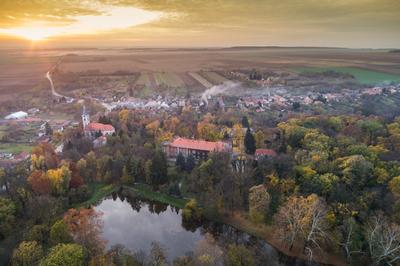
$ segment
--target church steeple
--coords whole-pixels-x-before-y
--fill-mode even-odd
[[[85,105],[83,105],[82,118],[82,123],[84,131],[85,129],[89,124],[90,122],[90,116],[86,109]]]

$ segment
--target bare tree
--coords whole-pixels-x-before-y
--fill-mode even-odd
[[[376,265],[378,265],[384,262],[389,265],[395,264],[400,258],[400,226],[397,224],[389,222],[381,213],[377,215],[372,217],[369,222],[367,226],[367,237],[369,246],[369,250],[371,257]]]

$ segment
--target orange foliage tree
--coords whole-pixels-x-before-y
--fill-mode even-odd
[[[103,224],[101,218],[102,213],[95,210],[91,208],[87,209],[84,208],[79,210],[75,209],[69,209],[64,216],[64,221],[67,226],[69,231],[73,238],[75,242],[87,248],[91,256],[103,254],[105,247],[106,241],[101,238],[102,228]]]

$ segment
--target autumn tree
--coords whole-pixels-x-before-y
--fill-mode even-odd
[[[43,256],[43,251],[42,246],[35,241],[30,241],[28,242],[24,241],[19,244],[19,245],[13,252],[11,261],[13,266],[33,266],[38,265],[38,264],[40,260]]]
[[[68,166],[63,164],[60,168],[47,170],[46,174],[47,178],[51,181],[52,189],[53,193],[60,195],[65,193],[68,191],[69,185],[71,178],[71,172]]]
[[[270,196],[265,185],[261,184],[261,185],[251,187],[249,191],[249,213],[251,220],[257,223],[261,223],[265,221],[265,214],[267,213],[270,201]]]
[[[40,194],[50,194],[52,190],[52,185],[51,181],[46,174],[46,173],[40,170],[35,170],[33,171],[32,171],[28,178],[28,181],[34,192]]]
[[[160,244],[156,242],[152,242],[151,245],[150,256],[151,264],[155,266],[162,266],[166,265],[167,260],[166,255],[164,250]]]
[[[283,238],[291,250],[296,240],[301,240],[304,245],[304,250],[308,252],[312,252],[312,247],[320,247],[320,242],[326,238],[326,222],[325,218],[326,214],[326,207],[324,202],[314,194],[307,197],[298,196],[291,196],[283,206],[279,210],[275,218],[276,223],[281,231]],[[313,253],[309,253],[310,256]]]
[[[251,266],[256,265],[256,263],[254,259],[255,258],[255,254],[249,249],[242,245],[229,245],[228,251],[227,252],[226,265],[231,266]]]
[[[69,209],[64,216],[64,221],[71,235],[75,242],[83,246],[88,250],[91,255],[101,254],[105,248],[105,241],[101,238],[102,226],[101,213],[98,212],[91,208],[89,209],[83,209],[78,210],[74,209]]]
[[[83,247],[77,244],[59,244],[50,249],[49,254],[40,262],[39,266],[80,266],[84,265],[85,259],[85,255]]]

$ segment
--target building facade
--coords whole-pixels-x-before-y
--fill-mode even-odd
[[[90,116],[86,109],[84,105],[83,109],[82,118],[82,124],[84,133],[86,137],[95,138],[102,136],[113,135],[111,134],[115,133],[115,129],[112,125],[99,123],[90,122]]]
[[[231,152],[232,148],[230,144],[220,141],[214,142],[202,140],[198,140],[182,138],[178,137],[171,142],[167,142],[163,144],[163,149],[169,159],[176,159],[180,152],[185,158],[191,155],[197,160],[203,160],[207,159],[210,152],[218,151],[219,152]]]

